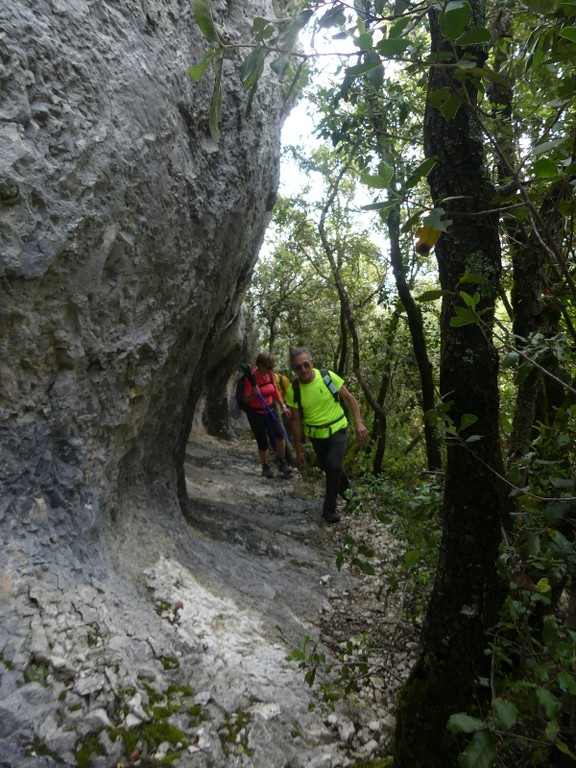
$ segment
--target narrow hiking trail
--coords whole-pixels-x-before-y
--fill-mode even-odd
[[[265,699],[270,707],[295,695],[301,705],[315,705],[326,731],[321,738],[336,748],[326,765],[353,765],[355,760],[389,753],[394,724],[395,699],[400,685],[408,674],[416,649],[416,627],[406,625],[402,615],[403,593],[389,589],[390,566],[402,551],[390,530],[361,507],[350,515],[343,512],[341,524],[327,526],[321,519],[323,477],[317,470],[303,476],[296,470],[288,480],[278,474],[271,480],[261,477],[254,442],[243,433],[231,441],[219,441],[200,432],[192,436],[186,458],[186,482],[190,500],[188,521],[200,539],[193,574],[210,589],[223,590],[231,599],[231,615],[220,605],[217,655],[224,660],[222,683],[212,683],[232,695],[253,686],[250,695]],[[336,664],[330,676],[320,667],[316,685],[310,690],[294,661],[286,665],[285,656],[306,636],[311,638],[306,649],[311,652],[315,642]],[[341,664],[351,668],[363,666],[359,681],[344,699],[337,701],[334,712],[324,709],[318,686],[337,675]],[[370,563],[375,574],[367,576],[348,562],[347,554],[361,544],[375,551]],[[255,634],[280,650],[277,658],[262,653],[263,645],[249,645]],[[246,625],[241,616],[243,609],[258,617],[258,627]],[[198,599],[195,622],[201,626],[207,605]],[[215,640],[213,615],[206,636]],[[358,636],[369,634],[369,643],[363,645]],[[336,563],[339,552],[345,559],[339,570]]]
[[[319,472],[294,473],[290,479],[261,477],[254,443],[242,431],[233,441],[217,441],[196,427],[188,445],[185,468],[189,499],[186,516],[169,500],[165,484],[130,488],[98,547],[109,568],[95,574],[77,564],[75,580],[61,578],[60,560],[30,582],[24,573],[13,573],[18,596],[0,624],[4,639],[0,679],[0,763],[7,768],[120,768],[171,765],[175,768],[348,768],[375,759],[374,768],[390,753],[397,691],[410,670],[416,647],[416,626],[405,618],[404,600],[405,579],[399,578],[395,565],[403,553],[391,524],[376,523],[367,497],[337,525],[328,526],[321,520],[322,477]],[[360,547],[374,552],[370,577],[353,563]],[[298,662],[309,661],[313,653],[319,663],[313,687],[308,686]],[[333,680],[345,670],[353,672],[343,682],[348,692],[335,688]],[[298,646],[304,655],[296,662],[286,659]],[[59,558],[57,548],[47,553]]]

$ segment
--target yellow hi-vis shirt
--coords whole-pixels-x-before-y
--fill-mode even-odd
[[[313,381],[305,384],[299,382],[302,409],[304,417],[304,430],[306,435],[312,438],[324,439],[347,426],[348,422],[341,405],[337,402],[325,383],[319,370],[314,367],[315,377]],[[285,401],[288,406],[294,408],[298,407],[294,397],[292,384],[286,394]],[[332,380],[339,391],[345,381],[334,372],[329,371]]]

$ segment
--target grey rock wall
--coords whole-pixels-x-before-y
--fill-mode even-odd
[[[280,86],[264,77],[249,122],[243,116],[247,99],[230,64],[225,66],[222,140],[215,144],[208,131],[211,78],[194,85],[185,70],[202,55],[206,45],[195,27],[187,0],[11,0],[0,5],[0,484],[0,527],[4,541],[2,576],[7,596],[16,589],[12,565],[17,560],[19,578],[56,565],[61,578],[73,568],[100,567],[102,532],[113,539],[115,521],[124,514],[122,500],[161,486],[165,505],[175,506],[185,441],[208,374],[229,364],[240,342],[234,325],[276,193],[281,116]],[[267,0],[240,0],[218,8],[231,34],[241,35],[254,15],[272,13]]]

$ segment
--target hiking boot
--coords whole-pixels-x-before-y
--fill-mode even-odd
[[[323,511],[323,518],[325,522],[330,524],[337,523],[341,520],[340,515],[334,510],[329,511]]]
[[[280,472],[287,476],[291,474],[291,469],[288,465],[286,460],[284,458],[280,458],[278,463],[278,467]]]
[[[274,477],[273,471],[269,464],[264,464],[262,467],[262,476],[263,476],[270,479]]]

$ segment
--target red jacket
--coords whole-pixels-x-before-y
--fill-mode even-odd
[[[281,396],[276,386],[273,373],[271,371],[264,376],[260,375],[257,368],[252,368],[252,374],[255,380],[256,385],[260,390],[260,394],[267,406],[271,407],[273,400],[281,401]],[[253,388],[253,384],[249,380],[248,376],[245,376],[243,394],[248,406],[252,408],[257,412],[262,413],[266,411],[258,395],[247,401],[246,396],[250,394]]]

